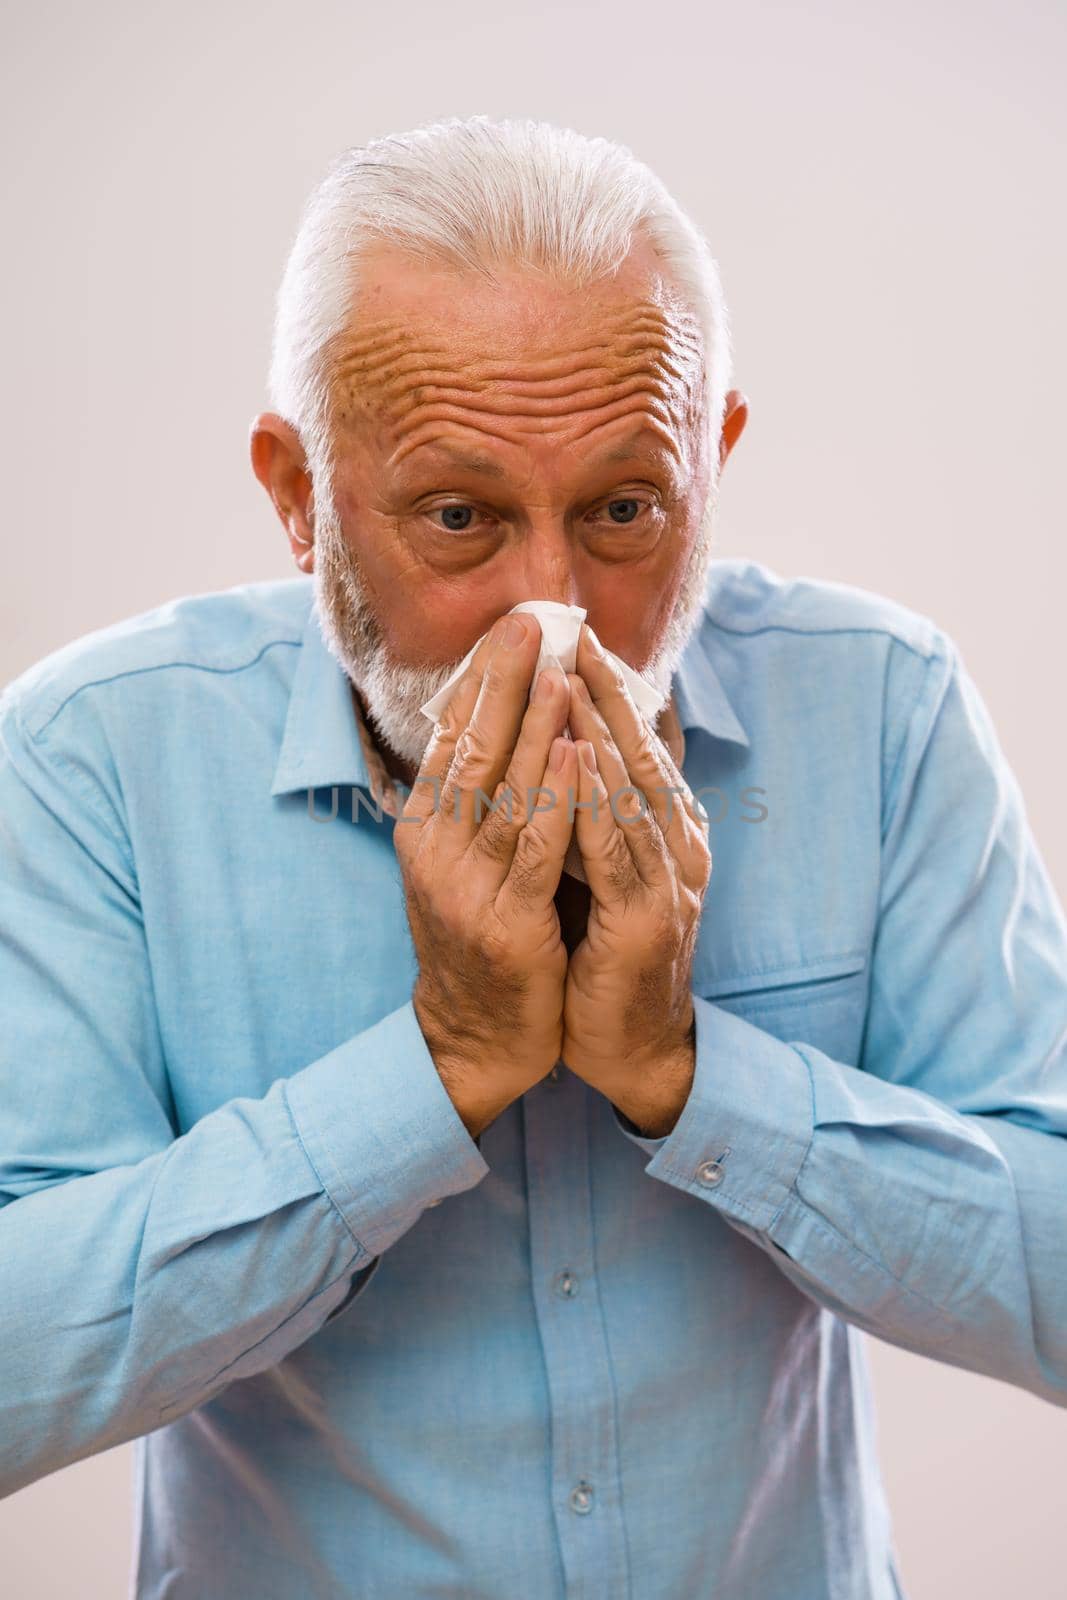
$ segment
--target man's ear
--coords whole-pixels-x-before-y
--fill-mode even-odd
[[[727,392],[719,448],[719,472],[721,472],[726,460],[744,429],[748,415],[748,402],[744,394],[737,389]]]
[[[286,531],[295,563],[303,573],[312,573],[314,558],[314,513],[312,485],[305,454],[296,430],[279,415],[267,412],[257,416],[251,424],[249,442],[251,462],[254,473],[267,492]]]

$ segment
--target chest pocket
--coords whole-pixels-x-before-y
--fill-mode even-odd
[[[867,1008],[868,978],[866,952],[854,951],[798,965],[743,973],[719,974],[698,968],[694,969],[693,992],[787,1042],[812,1044],[832,1058],[854,1066],[858,1063]]]

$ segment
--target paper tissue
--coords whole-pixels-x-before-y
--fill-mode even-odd
[[[576,671],[576,653],[580,627],[587,614],[585,608],[548,601],[529,600],[521,602],[510,608],[511,612],[529,612],[537,618],[542,634],[540,651],[531,682],[531,694],[539,672],[547,666],[557,665],[565,674]],[[665,697],[627,663],[611,651],[606,651],[607,658],[619,669],[634,702],[648,721],[652,721],[663,706]],[[443,686],[419,708],[429,720],[436,723],[486,634],[482,634]],[[572,837],[562,870],[583,882],[587,882],[576,839]],[[516,797],[516,804],[524,804],[524,797]],[[565,727],[562,737],[571,738]]]

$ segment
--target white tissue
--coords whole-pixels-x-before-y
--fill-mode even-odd
[[[510,608],[511,612],[528,612],[538,619],[542,635],[539,655],[531,681],[531,696],[539,671],[548,666],[558,666],[565,674],[576,671],[576,652],[581,625],[587,614],[585,608],[548,601],[530,600],[521,602]],[[651,722],[662,707],[665,697],[627,663],[615,654],[605,649],[606,656],[620,671],[633,700],[646,719]],[[482,634],[445,683],[419,710],[430,720],[436,722],[451,698],[473,656],[486,635]],[[563,867],[564,871],[583,882],[587,882],[576,838],[572,838]],[[564,727],[562,737],[571,738],[569,731]]]

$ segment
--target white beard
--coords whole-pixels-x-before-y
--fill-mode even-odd
[[[454,659],[432,666],[409,666],[390,658],[368,597],[368,590],[356,556],[344,538],[331,495],[315,491],[315,531],[314,594],[320,625],[327,646],[358,690],[377,738],[418,770],[433,734],[433,725],[419,709],[453,674],[471,646]],[[718,483],[713,481],[675,604],[655,657],[640,673],[661,695],[668,695],[673,675],[702,613],[709,568]]]

